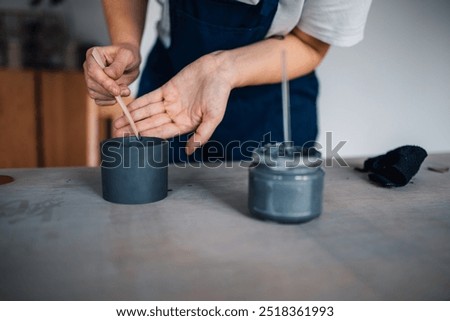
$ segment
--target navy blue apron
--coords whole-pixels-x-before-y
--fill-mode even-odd
[[[138,96],[145,94],[163,85],[184,67],[204,55],[219,50],[227,50],[248,45],[264,39],[271,25],[278,7],[278,0],[262,0],[255,6],[232,0],[170,0],[170,19],[171,45],[166,49],[158,39],[147,60],[141,79]],[[230,160],[250,159],[252,149],[260,144],[283,141],[281,90],[280,83],[232,89],[224,117],[208,143],[188,158],[184,151],[187,135],[176,137],[170,141],[170,162]],[[311,146],[317,137],[317,124],[316,103],[318,92],[318,82],[314,72],[307,75],[290,81],[290,90],[292,139],[297,146]]]

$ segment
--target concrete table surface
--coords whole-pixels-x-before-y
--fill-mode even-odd
[[[0,175],[13,175],[15,182],[0,186],[0,299],[16,300],[348,300],[450,300],[450,174],[429,171],[426,167],[432,163],[449,166],[450,155],[428,156],[412,183],[402,188],[388,189],[377,187],[368,181],[367,174],[356,172],[350,167],[326,168],[323,214],[319,218],[304,225],[284,225],[256,220],[247,214],[247,170],[234,164],[234,168],[169,168],[169,195],[164,201],[143,205],[116,205],[102,200],[99,168],[7,169],[0,169]],[[362,160],[348,161],[351,166],[362,164]]]

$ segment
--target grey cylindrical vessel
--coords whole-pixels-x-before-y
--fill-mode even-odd
[[[140,204],[154,202],[164,199],[167,195],[168,183],[168,142],[159,138],[147,137],[143,137],[139,140],[133,136],[128,137],[114,138],[106,140],[100,143],[101,155],[101,166],[102,188],[103,198],[108,201],[116,203],[127,204]]]
[[[301,223],[309,221],[319,216],[322,211],[323,189],[324,173],[321,167],[320,153],[314,149],[302,149],[298,147],[292,147],[288,150],[283,151],[283,145],[277,144],[259,148],[254,151],[253,163],[249,169],[249,183],[248,206],[251,213],[258,218],[284,223]]]

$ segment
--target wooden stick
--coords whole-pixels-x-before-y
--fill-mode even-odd
[[[286,54],[285,50],[282,51],[282,56],[281,60],[282,64],[282,100],[283,122],[283,126],[284,140],[285,144],[290,144],[292,140],[291,135],[291,120],[290,111],[289,82],[287,77]]]
[[[140,135],[134,122],[121,96],[119,95],[120,96],[115,96],[115,98],[122,110],[128,120],[129,123],[137,139],[140,139]],[[97,63],[102,69],[105,69],[106,67],[99,53],[95,47],[92,52],[92,55],[94,59]]]

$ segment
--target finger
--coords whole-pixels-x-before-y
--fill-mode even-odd
[[[109,93],[114,96],[120,95],[121,90],[118,84],[105,73],[95,60],[92,55],[92,49],[89,49],[86,55],[86,60],[84,65],[85,75],[93,81],[97,83],[102,87]],[[102,52],[102,48],[97,48],[101,54]]]
[[[142,136],[151,137],[156,137],[164,139],[168,139],[182,134],[177,126],[173,122],[169,122],[161,126],[155,128],[142,130],[138,130]],[[121,128],[117,128],[113,130],[114,137],[120,137],[124,135],[130,135],[131,128],[129,125]]]
[[[217,126],[219,122],[210,120],[204,120],[198,127],[193,135],[189,139],[186,145],[186,155],[190,155],[198,148],[205,144],[209,140]]]
[[[133,53],[129,50],[124,48],[119,48],[115,54],[115,52],[110,56],[114,55],[113,59],[111,64],[107,66],[104,70],[107,75],[114,80],[118,80],[126,72],[127,68],[131,67],[136,64]],[[105,53],[108,54],[108,52]]]
[[[139,108],[141,108],[150,104],[161,102],[163,101],[163,94],[161,88],[159,88],[155,90],[138,98],[128,105],[128,107],[130,111],[135,110]]]
[[[119,86],[120,86],[121,91],[120,95],[123,97],[127,97],[131,95],[131,91],[128,86],[124,84],[120,84]]]
[[[108,95],[108,96],[98,93],[90,89],[88,89],[89,97],[95,100],[114,100],[112,96]]]
[[[108,105],[114,105],[116,102],[116,100],[109,95],[105,95],[97,93],[94,91],[90,89],[88,89],[89,97],[93,100],[94,100],[97,105],[105,106]]]
[[[97,94],[107,95],[111,97],[113,97],[106,89],[101,86],[92,78],[88,76],[88,71],[87,62],[85,61],[83,65],[84,71],[85,80],[88,92],[91,97],[91,98],[95,99],[97,97],[93,96]]]
[[[131,111],[131,113],[133,120],[138,121],[160,114],[165,114],[165,110],[164,106],[162,102],[152,104],[146,107],[141,108]]]
[[[141,136],[150,137],[156,137],[164,139],[173,138],[171,137],[177,136],[181,134],[179,128],[174,124],[170,122],[167,123],[161,126],[154,128],[151,129],[139,130],[139,132]],[[129,134],[131,130],[130,126],[126,126],[119,129],[115,129],[114,132],[116,136],[121,136],[128,133]]]
[[[94,99],[103,100],[113,100],[114,98],[112,95],[101,86],[95,82],[91,79],[87,79],[86,81],[88,89],[89,96]],[[120,85],[121,91],[121,96],[124,97],[128,97],[131,93],[130,89],[125,85]]]
[[[88,89],[89,96],[95,101],[97,105],[101,105],[104,106],[109,105],[113,105],[117,102],[116,101],[111,95],[105,95],[97,93],[94,91],[90,89]]]
[[[168,139],[177,136],[181,134],[179,129],[174,123],[170,122],[156,128],[151,129],[142,131],[142,135],[152,137],[156,137],[164,139]]]
[[[165,112],[165,111],[164,107],[162,103],[158,103],[145,107],[132,111],[131,112],[132,119],[136,122],[138,122],[147,118],[157,115],[162,115],[164,114],[168,116]],[[121,117],[114,122],[114,126],[117,128],[120,128],[127,125],[128,121],[125,117]]]
[[[100,106],[110,106],[116,104],[116,100],[107,100],[95,99],[95,103]]]
[[[115,129],[113,128],[112,132],[112,136],[113,138],[118,137],[122,137],[131,136],[135,134],[133,133],[132,135],[132,130],[130,126],[129,126],[125,129]]]
[[[88,91],[89,95],[94,99],[98,98],[100,99],[104,99],[108,98],[109,99],[113,99],[114,97],[106,90],[99,84],[92,80],[93,79],[89,79],[85,82],[87,83]]]
[[[136,122],[136,126],[139,132],[152,129],[172,122],[171,118],[166,114],[165,113],[161,113],[148,118],[146,118],[140,121],[136,121],[133,116],[133,118]],[[128,119],[124,116],[122,116],[114,122],[114,126],[118,129],[129,126],[129,124]]]
[[[167,114],[163,113],[164,114],[159,114],[143,120],[137,123],[136,124],[137,127],[139,131],[147,131],[153,129],[158,128],[161,126],[172,123],[172,120]]]

